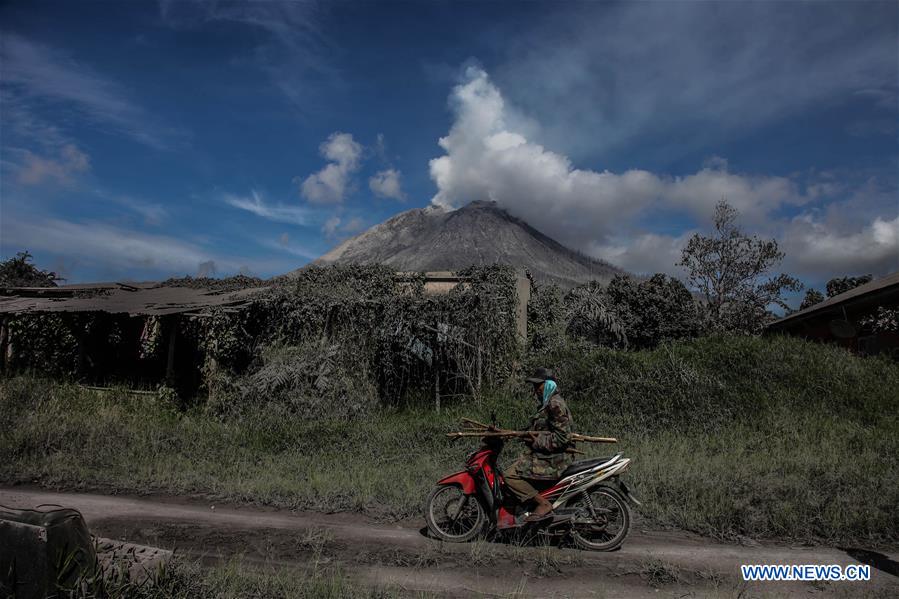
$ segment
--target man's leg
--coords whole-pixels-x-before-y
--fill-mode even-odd
[[[545,515],[552,511],[552,505],[548,500],[541,496],[529,481],[522,477],[518,472],[517,467],[517,462],[510,468],[504,472],[504,479],[507,487],[518,500],[523,504],[534,499],[537,503],[537,509],[532,513],[531,517],[540,517]]]
[[[518,461],[507,470],[503,472],[504,478],[506,485],[512,493],[518,500],[522,504],[535,498],[538,494],[537,490],[525,479],[517,471]]]

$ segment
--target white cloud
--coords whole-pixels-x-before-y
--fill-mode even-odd
[[[805,215],[792,220],[784,232],[782,244],[787,256],[787,265],[799,271],[827,278],[843,274],[873,273],[879,275],[899,271],[899,215],[892,219],[877,217],[867,226],[851,232],[839,232],[824,222]]]
[[[262,242],[262,245],[267,248],[282,253],[286,253],[293,256],[305,259],[306,261],[313,260],[319,257],[320,253],[295,244],[291,242],[287,233],[283,233],[277,240],[266,240]]]
[[[365,223],[360,217],[353,217],[345,221],[342,217],[335,215],[326,220],[322,227],[322,233],[329,238],[342,237],[353,234],[362,230],[365,228]]]
[[[5,246],[22,247],[54,253],[83,264],[91,264],[129,272],[136,270],[150,270],[168,274],[197,272],[201,264],[213,261],[221,266],[222,260],[216,259],[202,248],[174,237],[163,235],[155,235],[94,222],[80,223],[45,217],[22,218],[14,216],[5,216],[3,223],[3,241]],[[232,270],[235,265],[231,264],[227,267]]]
[[[716,204],[724,198],[741,212],[740,223],[749,233],[779,237],[799,274],[817,275],[826,264],[846,270],[849,264],[870,264],[873,272],[889,271],[891,251],[896,256],[894,237],[889,237],[896,208],[894,188],[891,209],[878,185],[870,185],[864,199],[850,198],[851,212],[864,218],[836,214],[831,194],[850,193],[827,173],[821,174],[803,189],[790,177],[730,173],[726,159],[714,156],[695,174],[672,177],[637,169],[616,173],[575,168],[568,157],[530,141],[521,122],[483,70],[471,66],[450,96],[455,119],[449,133],[438,141],[445,154],[430,161],[430,174],[438,190],[431,202],[452,209],[476,200],[493,200],[559,241],[634,271],[678,273],[675,265],[688,235],[685,230],[709,224]],[[667,222],[676,232],[653,232],[646,222]],[[807,215],[788,227],[783,212]],[[824,197],[829,200],[826,220],[816,217]],[[821,261],[814,256],[829,256]]]
[[[376,195],[380,197],[402,201],[405,200],[405,195],[402,190],[400,181],[401,175],[400,171],[392,168],[389,168],[378,172],[369,179],[369,186],[372,192]]]
[[[330,236],[334,235],[341,221],[341,218],[337,216],[333,216],[326,220],[322,227],[322,231],[326,236]]]
[[[730,173],[720,168],[704,168],[695,174],[678,178],[666,183],[663,193],[664,199],[673,206],[687,208],[694,216],[707,217],[713,213],[715,205],[723,199],[739,210],[744,220],[752,222],[763,222],[768,214],[786,204],[803,204],[809,199],[801,195],[795,182],[785,177],[769,176],[754,176]]]
[[[249,198],[226,193],[224,199],[226,203],[236,208],[250,212],[260,217],[277,222],[299,225],[306,225],[309,219],[309,212],[306,208],[298,206],[268,205],[263,199],[259,192],[252,190]]]
[[[320,149],[322,156],[331,162],[319,171],[307,177],[301,184],[300,193],[307,201],[315,203],[341,203],[349,192],[350,176],[358,170],[363,147],[353,139],[351,134],[336,132],[331,134],[327,140],[321,144]]]
[[[431,176],[439,189],[432,203],[446,207],[456,207],[475,200],[494,200],[552,235],[564,230],[577,236],[580,243],[589,237],[602,236],[613,227],[612,217],[637,211],[652,201],[659,189],[658,177],[644,171],[633,171],[620,175],[574,169],[567,158],[528,141],[521,132],[508,129],[507,111],[503,97],[481,69],[470,67],[463,82],[454,88],[451,99],[456,119],[448,135],[438,141],[447,154],[430,162]]]
[[[158,149],[167,149],[183,140],[183,134],[162,126],[149,115],[144,108],[133,101],[121,86],[60,51],[31,41],[17,34],[4,32],[0,55],[3,64],[0,79],[4,87],[4,99],[10,99],[17,105],[28,106],[36,97],[62,103],[74,108],[91,122],[114,132],[126,135],[139,142]]]
[[[631,237],[603,244],[591,244],[588,248],[587,252],[633,273],[650,274],[661,272],[674,276],[680,276],[684,274],[681,267],[675,266],[680,259],[682,249],[694,231],[688,231],[680,235],[676,236],[648,233],[636,234]]]
[[[37,185],[49,182],[54,182],[58,184],[68,184],[72,182],[73,178],[90,170],[90,158],[73,144],[66,144],[59,151],[57,157],[45,157],[39,156],[27,150],[23,152],[23,162],[18,172],[18,182],[24,185]]]

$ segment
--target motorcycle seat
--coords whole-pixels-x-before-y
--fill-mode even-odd
[[[565,471],[562,472],[560,478],[562,478],[585,471],[611,460],[615,456],[592,458],[585,460],[577,461],[568,466]]]

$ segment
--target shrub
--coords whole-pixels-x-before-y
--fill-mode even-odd
[[[661,274],[657,274],[644,281],[638,281],[624,275],[616,275],[606,288],[606,293],[623,327],[630,345],[637,348],[652,347],[662,341],[694,337],[700,333],[700,318],[697,303],[684,285],[677,279]]]
[[[273,344],[262,349],[258,362],[245,376],[219,380],[219,385],[211,395],[208,408],[214,413],[222,415],[233,415],[250,413],[264,406],[279,410],[286,415],[310,416],[325,413],[329,418],[348,419],[369,411],[377,401],[377,390],[365,364],[357,363],[355,354],[344,345],[337,343],[304,342],[298,345]]]

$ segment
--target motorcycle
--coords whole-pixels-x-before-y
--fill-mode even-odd
[[[496,461],[503,448],[503,440],[493,437],[484,437],[481,447],[466,457],[466,469],[439,480],[426,503],[426,524],[433,537],[450,542],[466,542],[492,531],[500,533],[537,530],[542,534],[570,539],[583,550],[610,551],[620,547],[629,532],[631,517],[629,504],[641,505],[620,477],[632,461],[619,454],[609,457],[592,458],[574,462],[556,480],[543,483],[537,491],[552,503],[553,509],[549,517],[536,522],[527,522],[529,512],[506,490],[502,473]]]

